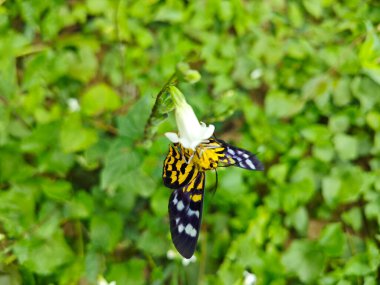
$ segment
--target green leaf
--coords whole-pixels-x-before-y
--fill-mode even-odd
[[[350,120],[348,116],[349,115],[334,115],[329,118],[329,122],[328,125],[330,130],[334,133],[340,133],[344,132],[349,128],[350,124]]]
[[[367,203],[365,206],[364,211],[365,209],[365,215],[367,219],[371,219],[376,220],[379,222],[380,222],[380,194],[376,193],[371,191],[371,192],[366,193],[366,197]]]
[[[334,207],[340,203],[346,203],[350,202],[355,201],[358,197],[363,188],[365,176],[360,168],[351,166],[333,168],[330,175],[322,179],[322,193],[324,198],[326,202],[330,207]]]
[[[289,17],[290,20],[293,25],[298,28],[302,26],[304,22],[304,18],[300,6],[299,8],[299,4],[294,2],[290,2],[289,5],[288,11]]]
[[[87,82],[95,76],[98,69],[98,62],[95,54],[93,49],[86,45],[82,44],[79,48],[78,52],[77,52],[70,57],[70,63],[68,71],[68,74],[72,77],[83,82]],[[81,42],[83,40],[79,38],[80,39],[76,39]],[[101,100],[99,97],[95,100]]]
[[[344,160],[352,160],[357,158],[358,157],[359,147],[358,142],[356,138],[349,135],[343,134],[336,134],[334,138],[334,142],[335,148],[340,158]]]
[[[44,190],[45,195],[52,199],[60,201],[68,200],[70,198],[72,189],[70,183],[66,181],[60,180],[44,180],[42,186],[43,192]]]
[[[97,282],[99,275],[100,275],[104,272],[105,268],[105,257],[101,254],[97,252],[95,252],[93,248],[87,252],[87,253],[85,257],[85,269],[86,279],[88,279],[91,283],[95,284]]]
[[[26,163],[23,158],[21,153],[17,149],[9,148],[0,148],[0,182],[4,183],[6,182],[10,182],[23,181],[27,178],[34,175],[36,172],[36,170]],[[17,169],[17,171],[14,170]]]
[[[163,217],[167,215],[167,211],[166,207],[161,207],[166,203],[167,203],[169,193],[166,191],[167,189],[163,187],[158,187],[151,197],[150,200],[150,205],[154,213],[159,216]]]
[[[302,97],[307,100],[309,100],[313,99],[318,104],[319,101],[325,101],[326,96],[328,99],[328,95],[330,91],[331,86],[329,85],[331,84],[329,78],[324,75],[319,75],[311,79],[303,86],[302,91]]]
[[[366,250],[370,267],[372,271],[377,271],[380,265],[380,252],[379,248],[375,242],[376,241],[368,239],[366,243]]]
[[[314,157],[321,160],[322,161],[327,162],[331,162],[333,159],[335,155],[335,152],[333,147],[329,141],[328,143],[327,143],[316,145],[313,146],[313,153]]]
[[[108,10],[108,9],[112,9],[112,6],[106,1],[88,0],[86,2],[86,7],[90,14],[101,14]]]
[[[179,9],[172,7],[171,7],[168,5],[161,5],[159,10],[156,12],[155,16],[155,20],[157,21],[161,21],[165,22],[174,23],[182,22],[183,18],[183,11]]]
[[[365,277],[364,285],[376,285],[376,279],[374,278],[377,278],[372,276],[369,276]]]
[[[308,224],[309,220],[309,216],[307,211],[304,207],[300,207],[294,212],[289,214],[288,219],[288,220],[291,224],[297,231],[300,235],[305,235],[307,232]]]
[[[292,212],[299,206],[310,200],[313,195],[315,191],[312,180],[308,178],[298,181],[294,181],[283,186],[283,191],[281,202],[285,211],[288,212]]]
[[[302,282],[311,282],[317,279],[323,271],[325,264],[325,257],[319,245],[311,241],[305,240],[294,240],[288,249],[285,253],[282,258],[282,263],[288,271],[295,273]]]
[[[286,164],[276,164],[278,165],[273,165],[269,170],[268,177],[272,179],[277,183],[279,184],[284,183],[289,170],[289,166]]]
[[[72,260],[73,255],[71,250],[64,239],[61,231],[57,231],[54,235],[45,240],[35,238],[22,240],[16,243],[13,247],[14,252],[19,262],[29,270],[38,274],[46,275],[51,274],[59,267]]]
[[[131,177],[130,172],[138,169],[141,164],[141,159],[140,155],[136,152],[125,146],[124,140],[116,140],[111,146],[106,156],[105,161],[105,165],[101,173],[100,178],[101,182],[100,184],[103,189],[108,189],[111,191],[117,188],[122,186],[130,181]]]
[[[374,138],[374,142],[371,152],[373,154],[379,154],[380,152],[380,131],[379,131],[377,132],[376,133]]]
[[[313,0],[309,1],[306,0],[302,1],[302,2],[307,12],[308,12],[313,16],[318,19],[322,16],[323,12],[322,5],[322,1],[320,0]]]
[[[345,249],[346,245],[346,239],[342,230],[341,224],[337,223],[333,224],[333,223],[327,226],[323,229],[319,238],[319,243],[323,250],[326,255],[326,256],[333,257],[338,257],[342,255]]]
[[[359,56],[363,69],[368,75],[370,77],[376,82],[380,85],[380,67],[378,63],[378,59],[380,58],[380,40],[376,32],[371,23],[368,20],[366,23],[367,34],[366,39],[360,47]]]
[[[372,271],[368,263],[368,259],[366,254],[362,253],[360,253],[350,258],[350,259],[346,264],[344,268],[344,271],[346,275],[359,276],[364,276],[371,272]]]
[[[115,212],[107,212],[101,215],[96,215],[91,218],[90,225],[90,235],[91,243],[95,249],[101,250],[107,252],[111,252],[115,247],[120,240],[122,236],[123,222],[119,214]]]
[[[344,106],[348,104],[351,100],[350,80],[348,77],[342,77],[337,83],[333,90],[332,97],[333,101],[336,106]]]
[[[33,196],[34,189],[25,185],[22,187],[12,188],[5,191],[0,191],[0,220],[8,236],[15,237],[21,235],[32,226],[35,221],[35,209],[36,203],[34,195]]]
[[[73,113],[66,117],[63,123],[60,134],[60,143],[63,151],[67,153],[79,151],[86,149],[97,142],[98,138],[96,131],[92,129],[83,127],[81,119],[79,113]]]
[[[110,269],[109,274],[107,274],[107,280],[115,281],[117,285],[118,284],[133,285],[140,285],[146,284],[144,276],[144,272],[146,268],[146,263],[143,259],[133,258],[128,261],[124,263],[118,264],[113,264]]]
[[[367,114],[366,119],[367,123],[373,130],[378,131],[380,130],[380,113],[375,111],[372,111]]]
[[[58,149],[56,150],[52,150],[48,152],[45,152],[41,153],[39,160],[39,164],[38,169],[40,172],[46,172],[55,173],[61,176],[62,176],[69,171],[69,169],[73,166],[74,162],[74,157],[72,154],[68,154],[64,153]]]
[[[301,135],[307,140],[315,144],[320,144],[318,145],[325,144],[330,140],[331,134],[328,128],[324,125],[319,125],[315,124],[317,125],[312,125],[305,128],[301,130]]]
[[[29,153],[42,154],[48,149],[52,149],[57,143],[59,135],[59,125],[56,123],[51,123],[47,124],[37,125],[30,134],[30,135],[24,138],[21,142],[20,146],[20,150],[24,153]]]
[[[328,205],[332,206],[338,204],[339,198],[339,192],[342,186],[341,180],[337,177],[324,177],[322,181],[322,192],[324,199]]]
[[[151,230],[147,230],[143,232],[140,236],[138,240],[137,245],[139,249],[143,250],[153,256],[161,256],[165,255],[168,249],[168,245],[164,240],[158,239],[157,240],[157,235],[161,233],[156,230],[152,229]],[[161,223],[162,221],[160,218],[159,222]],[[158,227],[157,223],[155,226]]]
[[[87,218],[90,216],[94,209],[94,202],[89,194],[83,191],[81,191],[76,193],[74,197],[65,203],[65,207],[64,212],[66,217],[76,219]]]
[[[355,207],[343,213],[342,218],[345,222],[346,223],[352,227],[355,231],[359,231],[361,229],[362,225],[362,215],[361,210],[357,207]]]
[[[41,207],[39,211],[38,219],[37,221],[39,225],[39,227],[35,229],[34,233],[35,237],[37,237],[41,239],[48,239],[52,236],[53,236],[56,231],[59,231],[60,221],[61,223],[62,216],[56,204],[54,203],[49,202],[45,202]]]
[[[271,116],[277,118],[289,118],[302,111],[304,107],[304,101],[296,95],[288,95],[284,93],[280,92],[272,92],[266,96],[265,103],[265,110],[268,116]]]
[[[375,105],[380,103],[380,97],[375,95],[380,93],[380,85],[367,77],[357,77],[352,81],[351,85],[353,96],[359,100],[361,109],[365,112],[373,110]]]
[[[120,107],[121,103],[120,97],[118,95],[111,87],[103,83],[98,84],[90,87],[82,96],[81,101],[81,105],[82,109],[85,114],[90,116],[94,116],[98,115],[107,111],[113,111]]]
[[[147,122],[151,109],[151,99],[147,96],[143,96],[138,100],[128,112],[125,116],[119,116],[117,119],[117,126],[119,135],[126,138],[126,143],[130,145],[130,144],[138,139],[142,139],[144,131],[145,123]],[[159,122],[161,122],[162,118],[159,118]],[[166,102],[172,102],[167,100]],[[167,98],[167,96],[164,97]]]

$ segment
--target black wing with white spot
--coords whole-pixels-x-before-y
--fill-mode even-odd
[[[203,206],[203,193],[205,182],[205,172],[199,172],[197,176],[185,186],[173,191],[170,197],[168,206],[170,222],[170,229],[172,240],[176,248],[181,255],[186,258],[190,258],[194,254],[199,234],[201,222]]]
[[[215,140],[222,145],[224,149],[224,153],[225,157],[220,159],[219,162],[221,166],[229,166],[234,165],[245,169],[252,170],[256,170],[260,171],[264,169],[263,165],[255,155],[248,151],[231,145],[219,139]]]

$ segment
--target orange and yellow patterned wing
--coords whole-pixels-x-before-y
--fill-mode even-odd
[[[198,175],[199,171],[197,165],[191,161],[188,163],[180,148],[175,145],[170,145],[169,152],[164,162],[163,173],[163,181],[165,186],[172,189],[177,189],[186,185],[191,181]]]
[[[260,171],[264,169],[263,165],[255,155],[248,151],[231,145],[227,143],[222,140],[216,139],[211,139],[210,142],[219,146],[220,147],[215,147],[213,151],[215,151],[218,156],[218,165],[223,167],[230,166],[237,166],[245,169],[252,170],[256,170]]]

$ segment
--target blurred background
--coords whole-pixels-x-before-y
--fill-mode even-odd
[[[245,284],[358,284],[379,285],[380,270],[380,1],[284,0],[256,1],[231,0],[189,1],[69,0],[42,1],[0,0],[0,284]],[[163,133],[176,130],[173,112],[160,114],[143,132],[158,93],[177,69],[179,76],[177,85],[202,121],[215,124],[217,137],[257,154],[266,167],[264,172],[252,172],[237,168],[220,169],[218,188],[214,196],[215,174],[210,172],[207,177],[203,223],[195,258],[185,262],[177,253],[170,240],[167,204],[171,191],[162,185],[162,165],[170,144]]]

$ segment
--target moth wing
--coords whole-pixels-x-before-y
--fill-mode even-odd
[[[170,145],[168,155],[164,161],[163,170],[163,181],[165,186],[172,189],[178,189],[186,185],[197,176],[199,171],[195,164],[191,162],[187,163],[185,158],[181,151],[175,146]]]
[[[174,245],[181,255],[186,258],[191,258],[195,251],[199,234],[202,216],[203,206],[203,193],[205,182],[205,172],[198,172],[198,175],[185,186],[173,191],[170,197],[168,206],[169,212],[171,237]]]
[[[223,148],[223,152],[224,156],[219,159],[219,166],[229,166],[234,165],[245,169],[252,170],[257,170],[259,171],[264,170],[264,167],[260,160],[255,155],[248,151],[231,145],[221,140],[216,140]]]

